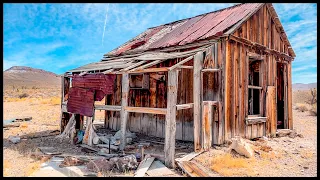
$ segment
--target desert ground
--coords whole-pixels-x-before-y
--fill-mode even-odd
[[[306,104],[305,100],[309,98],[309,91],[293,91],[293,112],[294,130],[300,135],[292,138],[288,136],[255,141],[245,140],[255,147],[255,155],[251,158],[247,158],[229,150],[228,145],[212,147],[210,151],[201,154],[191,161],[200,164],[210,170],[211,176],[284,176],[317,176],[317,116],[309,111],[312,107]],[[71,145],[68,141],[59,142],[54,136],[50,136],[38,138],[31,138],[50,133],[59,130],[60,106],[60,87],[48,89],[37,89],[35,88],[15,90],[10,89],[4,91],[4,116],[4,120],[21,117],[32,116],[32,121],[22,122],[20,126],[3,130],[3,172],[4,176],[29,176],[40,168],[40,166],[46,159],[37,160],[32,158],[31,154],[37,151],[37,147],[53,146],[59,151],[63,153],[71,153],[81,155],[88,155],[75,145]],[[23,137],[20,143],[14,144],[8,141],[9,135]],[[103,119],[103,112],[96,112],[96,119]],[[305,106],[305,109],[300,107]]]

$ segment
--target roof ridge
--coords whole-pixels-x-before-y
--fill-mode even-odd
[[[168,25],[180,22],[181,21],[182,21],[194,18],[199,16],[203,16],[209,14],[219,12],[224,10],[233,8],[244,4],[249,4],[247,3],[241,3],[228,7],[224,8],[209,12],[201,14],[191,17],[178,20],[163,24],[160,24],[160,25],[148,28],[146,29],[158,28],[156,27]]]

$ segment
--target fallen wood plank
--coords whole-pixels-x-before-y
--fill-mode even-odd
[[[89,145],[84,144],[80,144],[80,147],[91,150],[91,151],[98,152],[98,150],[89,146]]]
[[[191,177],[209,177],[209,175],[201,169],[195,164],[189,161],[180,161],[182,162],[177,162],[177,163],[181,169]]]
[[[153,162],[146,173],[147,174],[150,176],[157,177],[163,176],[176,175],[176,173],[172,171],[168,168],[162,163],[159,161],[153,161]]]
[[[109,145],[107,144],[98,144],[95,146],[99,147],[109,149]],[[120,150],[119,149],[119,147],[114,145],[110,145],[110,149],[116,151]]]
[[[142,162],[144,164],[141,164],[141,165],[137,170],[135,173],[135,176],[133,177],[144,177],[145,173],[146,173],[153,162],[155,158],[153,157],[151,157]]]
[[[189,161],[196,157],[197,156],[204,152],[205,151],[201,151],[201,152],[196,153],[198,152],[193,152],[188,154],[185,156],[181,158],[177,158],[174,160],[179,161]]]
[[[5,124],[4,123],[3,128],[18,127],[20,126],[20,123],[13,123],[9,124]]]
[[[55,136],[59,134],[59,131],[57,132],[45,135],[33,136],[24,136],[20,138],[22,139],[31,139],[40,138],[44,137]]]
[[[158,144],[164,145],[166,143],[162,142],[155,141],[149,140],[143,140],[145,141],[153,143]]]
[[[22,118],[17,118],[13,121],[15,122],[28,121],[32,120],[32,117],[24,117]]]
[[[105,157],[108,159],[119,156],[119,154],[107,154],[99,151],[97,154]]]

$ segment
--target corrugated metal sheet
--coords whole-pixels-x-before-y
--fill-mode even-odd
[[[115,82],[116,75],[99,73],[95,73],[97,74],[87,74],[83,76],[80,76],[76,74],[72,76],[72,87],[76,87],[81,88],[90,89],[95,91],[95,96],[94,100],[96,101],[100,101],[104,98],[106,94],[112,94],[113,92],[114,80]]]
[[[171,23],[152,28],[139,35],[128,43],[126,43],[118,48],[108,53],[108,55],[120,55],[120,54],[128,51],[141,50],[147,51],[148,50],[155,49],[172,46],[188,44],[200,40],[205,39],[216,36],[220,36],[249,14],[253,14],[258,8],[262,7],[263,3],[247,3],[245,4],[241,4],[213,12],[191,18],[184,20]],[[158,32],[163,29],[165,30],[161,31],[161,36],[157,35]],[[178,23],[183,24],[177,26]],[[148,42],[152,40],[152,43]]]
[[[73,113],[82,115],[86,116],[91,117],[93,116],[94,106],[94,90],[81,88],[77,87],[71,87],[69,93],[69,98],[67,104],[67,111]]]

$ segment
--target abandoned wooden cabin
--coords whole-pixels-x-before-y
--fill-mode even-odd
[[[82,128],[85,115],[92,122],[95,110],[105,110],[105,127],[115,130],[122,130],[121,150],[125,145],[124,129],[152,136],[163,137],[165,142],[165,163],[169,166],[174,166],[175,140],[194,141],[194,151],[206,150],[215,144],[222,144],[233,137],[238,136],[250,139],[263,136],[275,135],[277,129],[293,129],[292,108],[291,64],[295,55],[273,6],[269,3],[240,4],[227,8],[147,29],[147,30],[119,47],[104,55],[101,61],[82,66],[65,73],[62,83],[62,105],[61,128],[62,131],[73,113],[77,122],[76,128]],[[105,96],[105,105],[94,105],[94,101],[101,101]]]

